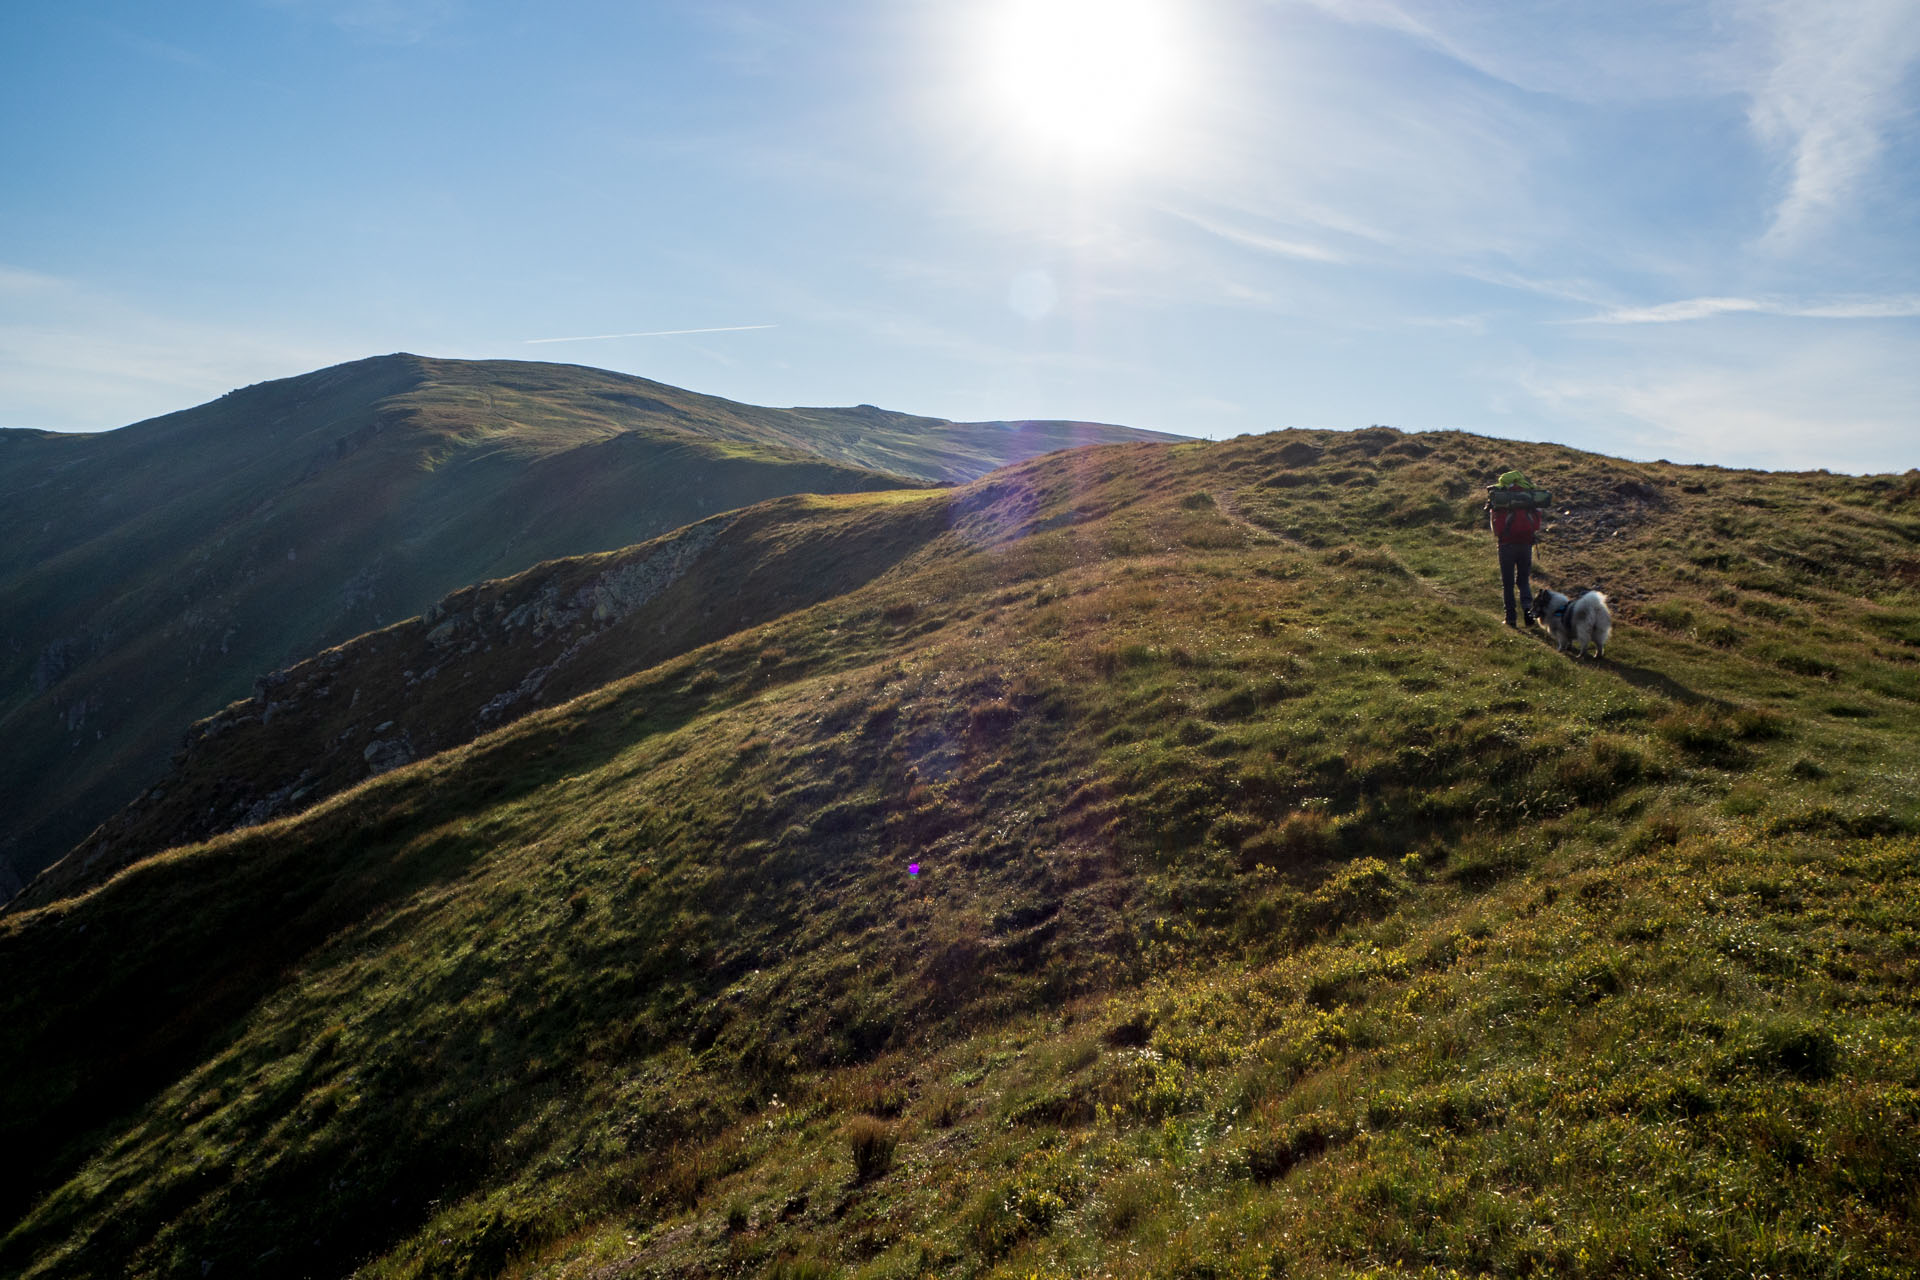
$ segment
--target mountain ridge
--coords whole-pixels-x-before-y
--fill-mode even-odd
[[[361,780],[464,743],[521,717],[828,595],[838,595],[913,553],[944,526],[946,503],[896,500],[886,493],[876,501],[793,496],[707,519],[635,548],[545,563],[508,579],[461,588],[415,618],[358,638],[259,679],[256,694],[191,727],[172,771],[39,876],[4,909],[27,910],[84,889],[143,856],[299,811]],[[839,520],[847,529],[831,539],[803,526]],[[377,715],[353,715],[364,694]],[[337,687],[347,705],[324,706]],[[802,545],[785,554],[775,541]]]
[[[245,693],[255,676],[424,609],[446,592],[554,557],[626,547],[723,510],[798,491],[842,492],[928,484],[995,466],[993,449],[1009,457],[1074,439],[1136,434],[1123,429],[1046,423],[1006,429],[860,411],[760,409],[583,366],[450,361],[399,353],[235,390],[208,404],[98,435],[17,434],[0,453],[0,590],[10,605],[0,649],[0,801],[10,819],[0,836],[1,870],[30,874],[62,854],[161,773],[183,727]],[[856,463],[864,450],[891,466],[922,467],[918,477]],[[804,447],[815,436],[836,456]]]

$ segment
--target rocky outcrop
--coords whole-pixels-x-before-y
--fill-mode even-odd
[[[738,629],[851,588],[875,575],[947,526],[946,497],[932,494],[925,503],[890,504],[863,520],[859,537],[846,537],[848,513],[795,497],[718,516],[624,551],[552,561],[512,578],[469,586],[446,596],[419,617],[363,636],[256,680],[254,694],[191,726],[163,782],[149,788],[26,887],[5,909],[26,909],[66,896],[153,852],[293,814],[362,781],[406,766]]]
[[[551,562],[515,578],[462,589],[440,600],[423,615],[257,678],[254,695],[190,727],[168,777],[142,794],[36,880],[8,907],[31,907],[98,880],[146,853],[286,816],[360,781],[392,771],[547,705],[556,686],[572,697],[583,689],[564,677],[583,662],[595,638],[625,622],[688,574],[738,517],[724,515],[620,553]]]

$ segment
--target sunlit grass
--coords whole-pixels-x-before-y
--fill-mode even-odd
[[[1711,477],[1790,512],[1809,486],[1849,503],[1824,556],[1782,560],[1801,525],[1761,522],[1714,545],[1772,566],[1765,591],[1671,554],[1730,502],[1626,501],[1613,487],[1696,476],[1450,436],[1299,434],[1179,449],[1131,448],[1049,460],[950,494],[941,536],[859,590],[767,621],[339,797],[302,819],[167,856],[74,903],[0,923],[0,964],[31,977],[7,993],[9,1113],[54,1155],[0,1258],[26,1275],[264,1269],[297,1249],[302,1267],[377,1275],[1193,1276],[1911,1274],[1920,1134],[1913,988],[1920,933],[1910,590],[1892,575],[1915,521],[1878,480]],[[1588,574],[1613,594],[1621,618],[1608,663],[1574,662],[1499,624],[1492,560],[1468,484],[1509,457],[1562,492],[1611,493],[1541,553],[1557,584]],[[155,1001],[191,976],[226,983],[224,1003]],[[1743,631],[1732,649],[1691,634],[1710,615]],[[139,1054],[79,1064],[111,1031]]]

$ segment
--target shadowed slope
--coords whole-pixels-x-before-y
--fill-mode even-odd
[[[899,491],[871,495],[793,497],[709,519],[637,548],[546,563],[513,578],[462,589],[439,601],[422,617],[361,637],[260,680],[256,695],[194,726],[172,772],[33,881],[6,909],[26,910],[96,883],[139,857],[300,810],[367,778],[450,747],[725,635],[853,589],[909,555],[945,527],[949,505],[932,493]]]
[[[436,360],[395,354],[239,390],[207,405],[97,436],[0,431],[0,627],[0,859],[25,876],[52,861],[160,773],[182,727],[246,693],[255,675],[421,611],[450,590],[555,557],[625,547],[713,514],[788,493],[872,490],[970,475],[1070,440],[1133,435],[1119,428],[961,426],[872,410],[764,410],[580,366]]]

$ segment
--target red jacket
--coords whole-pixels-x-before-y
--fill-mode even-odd
[[[1539,509],[1516,507],[1490,510],[1490,524],[1500,545],[1532,545],[1543,523],[1543,514]]]

